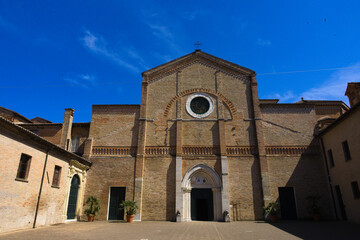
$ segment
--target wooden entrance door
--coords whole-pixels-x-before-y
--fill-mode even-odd
[[[126,187],[111,187],[110,190],[109,210],[108,215],[108,220],[123,220],[124,218],[124,212],[123,210],[119,211],[119,206],[122,201],[125,200]]]
[[[295,199],[294,188],[292,187],[280,187],[278,188],[279,192],[279,198],[280,202],[281,214],[282,219],[286,219],[291,220],[297,219],[297,214],[296,203]]]
[[[75,219],[76,215],[76,211],[78,195],[78,191],[80,182],[78,175],[74,175],[72,179],[71,184],[69,196],[68,206],[67,213],[67,219]]]

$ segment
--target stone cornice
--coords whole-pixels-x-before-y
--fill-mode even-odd
[[[158,80],[164,77],[180,71],[184,68],[194,64],[198,63],[211,68],[215,69],[215,70],[242,80],[245,81],[249,81],[252,75],[256,74],[255,72],[249,69],[225,60],[197,50],[194,52],[174,60],[154,68],[149,70],[142,73],[144,82],[148,82],[150,83]]]
[[[70,166],[73,166],[80,169],[85,171],[89,169],[90,167],[80,163],[81,162],[79,162],[75,160],[70,160],[69,163]]]
[[[218,64],[205,59],[197,58],[193,58],[195,59],[190,59],[179,64],[168,68],[153,74],[149,78],[149,83],[152,83],[177,72],[182,70],[183,69],[192,65],[197,64],[197,63],[215,70],[227,75],[238,79],[244,81],[249,81],[250,78],[245,74],[235,70],[231,69],[223,68],[225,67]]]

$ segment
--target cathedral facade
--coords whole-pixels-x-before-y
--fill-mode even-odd
[[[272,201],[280,201],[282,205],[282,217],[290,219],[309,217],[307,197],[316,195],[320,197],[321,204],[324,208],[323,217],[332,218],[330,194],[319,145],[315,138],[317,120],[325,116],[339,117],[348,107],[340,101],[303,101],[292,104],[280,104],[275,100],[259,100],[255,72],[200,51],[195,52],[150,70],[143,73],[141,105],[94,105],[88,138],[85,143],[84,156],[94,162],[88,173],[86,195],[94,195],[100,198],[103,209],[108,209],[101,219],[118,219],[116,209],[119,199],[135,200],[140,208],[135,220],[172,220],[181,221],[204,220],[226,221],[233,220],[254,220],[263,218],[263,206]]]
[[[52,123],[42,118],[28,119],[8,109],[0,109],[0,114],[20,128],[24,128],[52,144],[77,155],[65,155],[87,165],[81,168],[81,176],[73,171],[62,183],[65,199],[61,202],[63,221],[84,218],[82,201],[91,195],[100,199],[101,212],[97,220],[122,220],[125,214],[117,209],[121,200],[135,200],[139,208],[134,220],[164,220],[181,222],[198,220],[219,221],[264,220],[263,206],[275,201],[280,202],[282,219],[303,219],[311,217],[308,198],[315,197],[319,199],[322,219],[335,219],[334,201],[326,167],[317,133],[332,119],[338,118],[349,109],[342,101],[311,101],[303,100],[290,104],[278,103],[278,99],[259,100],[256,75],[254,71],[197,50],[192,53],[144,72],[142,76],[141,105],[93,105],[91,123],[73,123],[74,109],[66,109],[63,123]],[[75,176],[81,180],[81,185],[73,184]],[[82,192],[70,192],[78,186]]]

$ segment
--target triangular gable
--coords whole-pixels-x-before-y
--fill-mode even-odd
[[[181,70],[181,69],[190,65],[197,62],[208,66],[231,75],[240,77],[241,78],[252,75],[256,74],[254,71],[222,59],[206,53],[199,50],[196,51],[184,56],[169,62],[146,71],[142,73],[143,77],[144,77],[144,81],[151,82],[156,81],[156,80]]]

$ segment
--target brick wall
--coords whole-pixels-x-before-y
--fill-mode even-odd
[[[84,200],[89,196],[92,195],[98,198],[100,202],[100,210],[101,214],[95,218],[98,220],[107,220],[108,212],[108,207],[109,195],[110,187],[126,187],[126,192],[125,196],[126,200],[133,200],[134,174],[134,169],[135,159],[132,157],[115,157],[106,156],[102,157],[92,157],[93,164],[88,173],[87,177],[87,181]],[[81,218],[85,219],[84,214]]]
[[[143,183],[143,201],[142,220],[174,220],[175,216],[175,158],[160,157],[162,158],[152,157],[154,158],[146,158],[145,163]]]
[[[22,142],[20,138],[15,139],[10,135],[2,134],[0,136],[0,173],[0,183],[7,183],[2,185],[0,192],[1,197],[0,222],[0,231],[8,231],[26,228],[32,228],[34,220],[35,211],[46,154],[45,150],[33,145]],[[67,181],[68,163],[57,156],[50,153],[47,164],[37,220],[37,226],[46,225],[64,222],[65,206],[65,202],[67,190]],[[15,181],[22,152],[31,156],[31,163],[29,172],[27,182]],[[62,167],[60,184],[59,188],[51,187],[52,183],[55,164]]]

